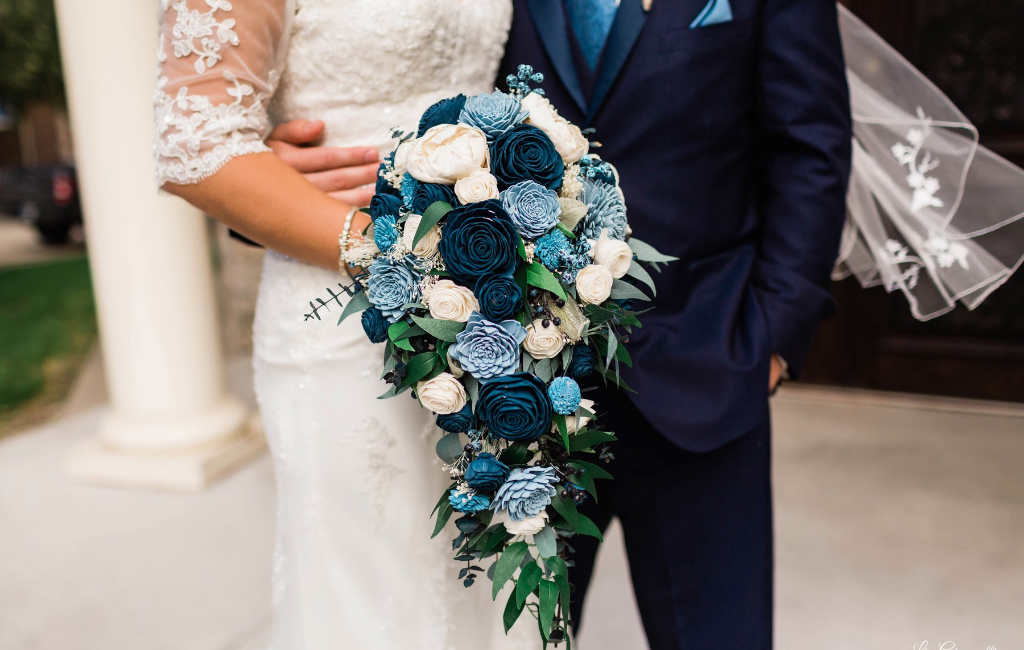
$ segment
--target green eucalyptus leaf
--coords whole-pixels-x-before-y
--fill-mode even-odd
[[[653,279],[647,271],[641,264],[634,260],[625,274],[640,281],[650,288],[652,296],[657,296],[657,290],[653,280]]]
[[[492,600],[494,600],[501,589],[504,585],[512,576],[519,567],[528,550],[528,544],[524,541],[520,541],[508,546],[500,556],[495,564],[494,575],[492,586]]]
[[[598,445],[614,441],[617,439],[615,435],[608,432],[592,430],[586,430],[573,435],[570,439],[569,451],[574,452],[580,452],[594,447]]]
[[[679,258],[662,254],[656,250],[652,245],[632,237],[627,240],[628,244],[633,251],[637,259],[644,262],[655,262],[664,263],[678,260]]]
[[[550,525],[544,527],[541,531],[534,536],[534,541],[539,553],[542,558],[549,558],[557,556],[557,545],[554,530]]]
[[[456,335],[465,329],[466,324],[458,321],[450,321],[412,315],[413,321],[428,334],[442,341],[451,343],[456,342]]]
[[[559,595],[559,588],[555,582],[547,580],[542,580],[539,586],[540,603],[539,608],[539,621],[545,640],[549,638],[550,633],[550,629],[552,625]]]
[[[631,284],[620,279],[613,279],[610,298],[614,300],[632,299],[649,301],[650,299],[643,291]]]
[[[525,606],[527,598],[536,588],[542,579],[543,575],[543,570],[538,566],[536,562],[532,560],[523,567],[516,583],[515,593],[517,602],[520,606]]]
[[[401,383],[401,387],[407,387],[411,386],[427,377],[431,372],[440,362],[435,352],[424,352],[413,357],[407,364],[407,373]]]
[[[446,202],[438,201],[427,207],[422,216],[414,237],[413,244],[413,249],[418,244],[423,237],[449,212],[453,209],[451,205]]]
[[[355,313],[363,311],[372,307],[366,291],[360,291],[346,304],[338,320],[339,325],[349,316]]]
[[[527,280],[528,284],[550,292],[565,300],[569,299],[563,287],[554,275],[548,269],[538,262],[534,261],[527,269]]]
[[[510,594],[503,615],[503,621],[504,629],[507,634],[519,618],[523,611],[525,606],[525,601],[522,605],[518,602],[517,591],[513,590]]]
[[[448,433],[439,439],[435,447],[435,452],[440,459],[447,464],[450,464],[463,455],[463,443],[458,433]]]
[[[445,526],[454,512],[454,509],[446,499],[442,504],[438,513],[434,530],[431,536],[432,539],[437,536]]]

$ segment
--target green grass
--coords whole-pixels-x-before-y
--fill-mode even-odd
[[[19,411],[44,407],[62,399],[73,379],[84,357],[96,339],[97,330],[93,297],[87,260],[79,258],[37,265],[0,270],[0,423],[18,419]]]

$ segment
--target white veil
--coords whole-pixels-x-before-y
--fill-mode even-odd
[[[971,310],[1008,279],[1024,259],[1024,172],[979,144],[977,129],[934,84],[856,17],[840,5],[840,24],[851,92],[854,127],[853,167],[848,198],[848,214],[839,255],[833,275],[836,280],[854,275],[864,287],[882,285],[890,292],[899,289],[907,296],[914,316],[925,321],[951,311],[958,300]]]

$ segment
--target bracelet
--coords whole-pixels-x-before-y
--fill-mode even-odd
[[[338,239],[339,253],[338,267],[340,271],[350,274],[349,265],[345,260],[345,254],[348,250],[351,233],[351,229],[355,214],[360,210],[356,207],[352,207],[347,214],[343,227]]]

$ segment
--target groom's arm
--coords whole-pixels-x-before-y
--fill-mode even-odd
[[[838,27],[837,10],[833,0],[766,0],[761,23],[760,50],[757,59],[757,141],[755,174],[762,220],[758,258],[754,269],[753,284],[767,317],[774,352],[785,361],[789,376],[799,375],[818,323],[835,309],[830,292],[830,274],[837,254],[844,218],[851,152],[851,125],[849,96]]]

